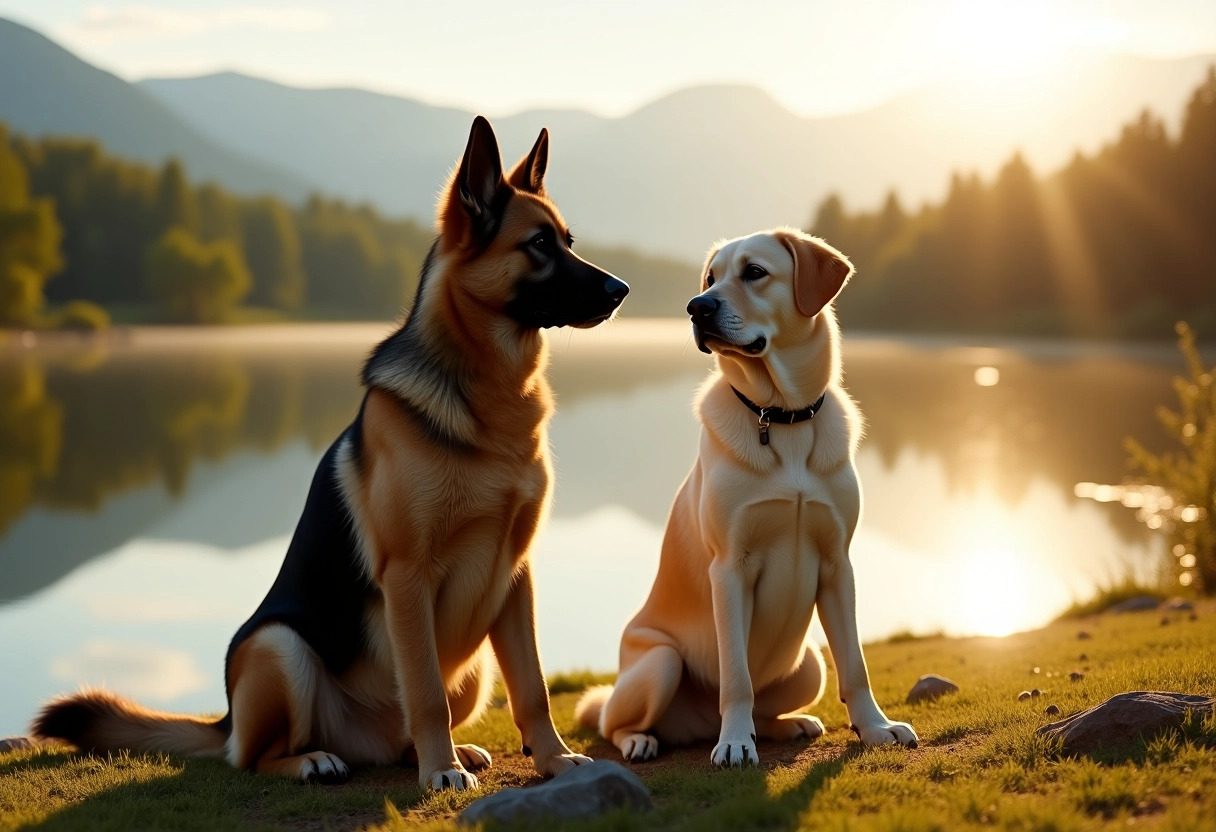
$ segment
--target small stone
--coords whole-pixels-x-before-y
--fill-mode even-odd
[[[1082,662],[1087,662],[1089,659],[1088,655],[1084,653],[1080,654],[1080,655],[1078,660]]]
[[[537,828],[557,820],[594,817],[622,807],[638,810],[650,809],[652,805],[648,790],[636,774],[616,762],[604,760],[598,760],[571,768],[546,783],[526,788],[508,788],[474,801],[459,816],[459,823],[471,826],[483,821],[495,820],[501,823],[525,822],[530,826]]]
[[[15,737],[17,736],[0,739],[0,753],[22,750],[28,750],[38,747],[38,743],[26,737]]]
[[[1038,729],[1037,733],[1059,741],[1061,749],[1066,755],[1120,747],[1143,738],[1148,741],[1165,730],[1182,725],[1190,712],[1208,714],[1216,712],[1216,698],[1172,692],[1139,691],[1119,694],[1087,710],[1057,722],[1047,724]]]
[[[1176,597],[1167,601],[1164,605],[1164,609],[1171,612],[1186,612],[1193,611],[1194,606],[1191,601],[1181,598]]]
[[[1031,697],[1038,697],[1042,694],[1041,689],[1035,688],[1030,691]]]
[[[1080,681],[1084,678],[1084,674],[1078,671],[1072,671],[1069,675],[1070,680],[1075,683]]]
[[[1191,612],[1189,616],[1189,621],[1194,621],[1198,620],[1198,616],[1196,612]]]
[[[924,701],[932,701],[944,695],[958,692],[960,687],[952,681],[940,676],[930,674],[920,677],[909,693],[906,700],[909,704]]]
[[[1086,631],[1079,631],[1076,637],[1080,640],[1087,640],[1092,638],[1091,634]]]
[[[1025,690],[1018,694],[1018,701],[1024,701],[1028,700],[1033,696],[1030,692]]]
[[[1039,674],[1040,672],[1040,667],[1035,665],[1032,669],[1032,673],[1035,674]]]
[[[1168,617],[1163,617],[1160,621],[1160,626],[1168,626],[1171,622]]]
[[[1115,604],[1107,608],[1107,612],[1118,614],[1143,611],[1155,610],[1160,608],[1161,602],[1156,598],[1146,595],[1141,595],[1130,598]]]
[[[1049,716],[1055,716],[1060,714],[1061,712],[1060,708],[1054,704],[1050,704],[1045,710],[1045,714]]]

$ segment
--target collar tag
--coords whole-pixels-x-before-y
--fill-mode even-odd
[[[769,427],[771,422],[767,414],[768,408],[762,408],[758,419],[759,441],[762,446],[767,446],[770,440],[769,433]]]

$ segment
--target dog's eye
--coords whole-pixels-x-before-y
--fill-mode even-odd
[[[706,286],[711,287],[714,285],[715,279],[712,273],[708,273],[706,277]]]
[[[768,274],[766,270],[755,264],[751,264],[746,267],[743,276],[744,280],[751,281],[758,280],[764,277]]]
[[[542,250],[548,250],[550,246],[550,237],[547,232],[543,232],[536,235],[530,242],[533,247]]]

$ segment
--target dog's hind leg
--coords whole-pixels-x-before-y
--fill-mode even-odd
[[[319,677],[327,672],[311,649],[295,631],[282,624],[270,624],[255,632],[235,649],[228,668],[232,729],[227,748],[228,762],[239,768],[294,778],[304,782],[341,783],[350,775],[347,765],[335,755],[319,750],[304,751],[315,744],[313,727],[317,720],[317,709],[325,706],[325,698],[317,695],[318,683],[327,684]]]
[[[826,675],[823,657],[817,646],[809,645],[805,648],[801,661],[790,674],[766,686],[755,694],[754,715],[757,734],[763,738],[780,740],[804,737],[813,739],[824,734],[823,722],[816,717],[795,712],[814,704],[821,698],[825,685]]]
[[[665,714],[679,687],[683,670],[683,661],[677,650],[664,640],[655,639],[656,634],[643,630],[627,630],[623,640],[623,653],[633,653],[626,663],[627,667],[619,676],[611,695],[604,704],[600,719],[600,733],[615,745],[628,762],[637,762],[652,759],[657,755],[658,742],[652,731]]]

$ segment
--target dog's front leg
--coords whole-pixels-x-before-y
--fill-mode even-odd
[[[417,752],[420,784],[423,788],[465,790],[479,787],[478,779],[459,762],[451,735],[451,715],[440,666],[436,641],[433,603],[424,581],[402,561],[392,559],[386,564],[380,581],[385,600],[386,620],[393,649],[399,694],[401,698],[407,731]]]
[[[838,677],[839,695],[846,707],[854,730],[864,745],[901,744],[916,748],[918,736],[909,724],[889,720],[879,707],[872,693],[865,660],[861,649],[856,618],[856,599],[853,567],[846,553],[842,551],[825,560],[821,569],[816,603],[821,622],[827,637]]]
[[[524,754],[531,756],[536,770],[544,776],[553,776],[573,766],[592,761],[588,757],[571,752],[559,736],[552,722],[547,684],[541,667],[536,636],[534,594],[530,564],[525,560],[517,573],[502,610],[490,629],[491,644],[503,675],[513,718],[521,734]]]
[[[721,727],[719,741],[711,753],[711,762],[718,767],[744,766],[758,762],[753,712],[754,695],[748,662],[748,643],[753,604],[752,592],[746,590],[739,563],[716,557],[709,567],[713,611],[718,648]]]

